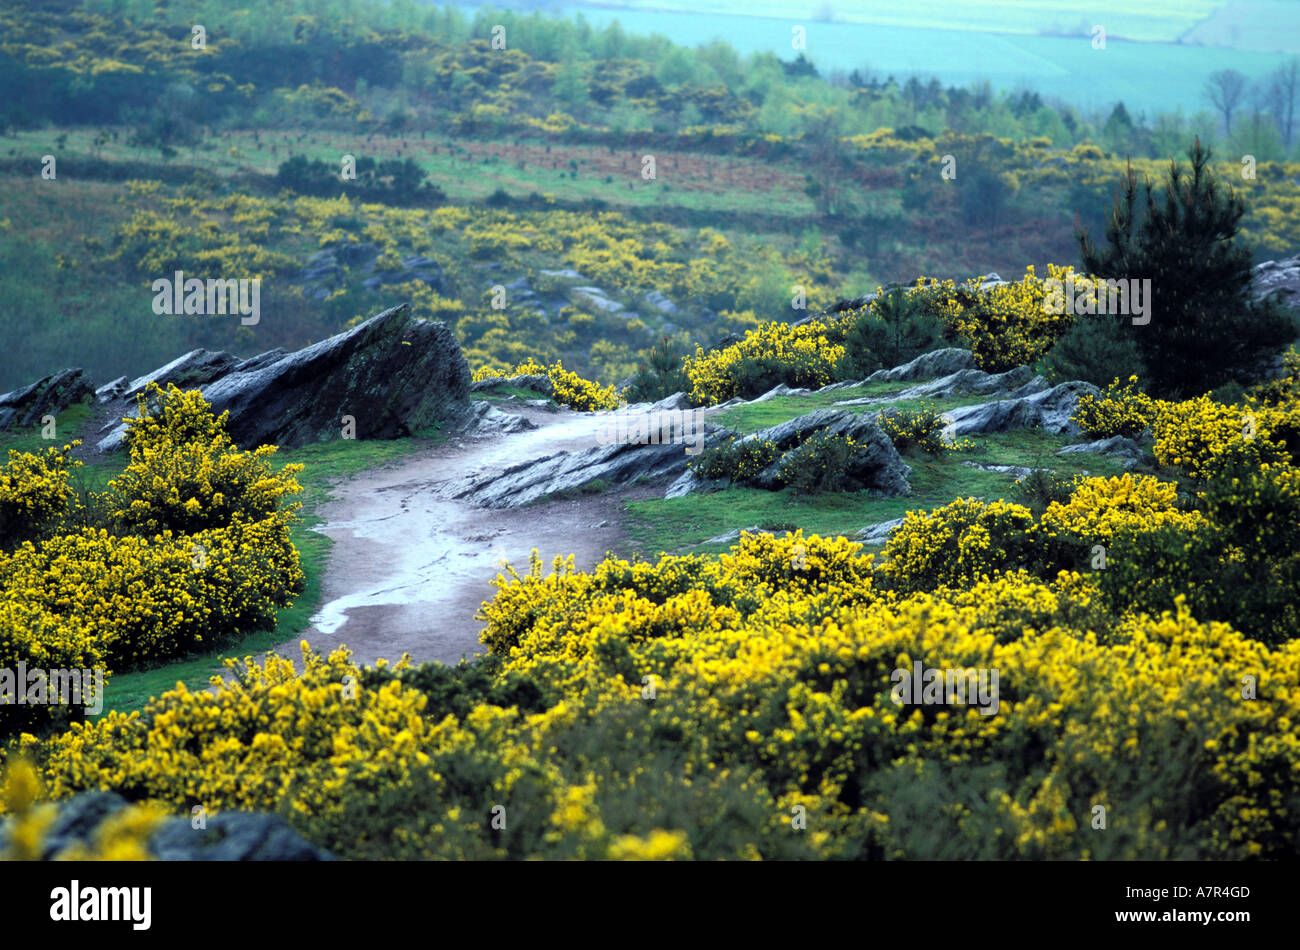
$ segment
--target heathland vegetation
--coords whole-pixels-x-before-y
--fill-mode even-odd
[[[18,432],[0,477],[0,667],[105,668],[117,680],[218,651],[237,654],[224,678],[160,683],[93,718],[38,704],[2,719],[8,855],[32,855],[61,802],[88,790],[111,790],[141,807],[97,842],[103,856],[137,856],[163,816],[244,809],[276,812],[312,843],[348,858],[845,858],[1268,859],[1295,855],[1300,815],[1300,370],[1294,313],[1252,292],[1251,263],[1297,252],[1300,175],[1290,131],[1276,123],[1244,177],[1243,131],[1082,115],[1028,94],[822,79],[804,62],[695,49],[536,17],[480,17],[406,4],[207,4],[201,20],[147,3],[68,3],[3,11],[0,245],[7,253],[3,328],[17,343],[1,381],[16,385],[73,362],[104,376],[149,369],[193,345],[248,352],[324,338],[399,300],[453,328],[478,381],[506,377],[487,397],[512,406],[542,376],[550,401],[581,413],[680,395],[730,430],[691,463],[713,492],[626,502],[629,547],[582,571],[569,559],[504,570],[479,613],[484,656],[462,664],[354,663],[347,650],[255,658],[256,634],[313,600],[322,550],[297,519],[326,493],[319,477],[376,458],[365,443],[309,447],[277,466],[274,446],[236,446],[199,391],[151,386],[138,398],[122,456],[102,458]],[[1079,397],[1058,431],[1032,427],[949,438],[947,414],[981,400],[969,391],[917,398],[904,380],[867,377],[943,348],[969,352],[970,371],[1077,384]],[[149,282],[178,270],[199,278],[263,277],[261,323],[153,316]],[[823,430],[785,451],[748,435],[848,397],[847,413],[878,413],[877,444]],[[848,476],[881,445],[910,464],[911,494],[883,497]],[[1106,281],[1149,281],[1150,322],[1112,311]],[[963,681],[961,697],[897,691],[915,669]],[[874,551],[851,534],[899,518]],[[84,406],[59,417],[64,431],[88,427]],[[329,182],[349,154],[357,178]],[[776,484],[754,486],[779,461]]]

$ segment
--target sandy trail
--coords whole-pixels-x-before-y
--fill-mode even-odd
[[[589,568],[619,546],[619,513],[628,495],[597,495],[506,510],[482,509],[449,497],[450,489],[464,479],[563,451],[594,447],[603,415],[526,409],[522,411],[539,429],[435,446],[426,453],[341,483],[320,511],[324,522],[315,529],[334,539],[322,581],[322,603],[307,630],[275,649],[282,656],[297,658],[303,638],[323,653],[345,643],[361,666],[409,653],[413,662],[435,660],[450,663],[483,650],[477,636],[483,624],[473,618],[481,603],[495,594],[492,585],[504,559],[522,573],[526,571],[531,550],[537,547],[548,569],[555,554],[574,555],[578,569]]]

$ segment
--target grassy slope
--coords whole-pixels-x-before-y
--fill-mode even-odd
[[[638,556],[653,557],[662,552],[717,552],[729,545],[701,543],[735,529],[755,525],[785,530],[793,526],[815,534],[851,534],[868,525],[897,518],[912,510],[928,510],[964,496],[988,499],[1013,497],[1014,475],[983,470],[964,463],[1050,468],[1062,474],[1116,475],[1123,471],[1113,459],[1096,455],[1056,456],[1056,450],[1074,440],[1037,430],[1020,430],[968,437],[975,446],[936,457],[913,453],[905,457],[912,470],[910,496],[874,497],[868,492],[834,493],[812,498],[799,498],[788,491],[772,492],[751,488],[732,488],[712,494],[695,494],[676,499],[658,499],[629,503],[629,546]],[[819,396],[781,398],[753,406],[740,406],[720,415],[718,422],[748,432],[827,406],[838,399],[853,398],[861,391],[850,389]],[[957,405],[983,401],[987,396],[935,402],[941,410]],[[867,387],[866,395],[882,395],[881,388],[905,388],[895,384]],[[881,407],[845,407],[862,412]],[[910,406],[910,400],[895,405]]]

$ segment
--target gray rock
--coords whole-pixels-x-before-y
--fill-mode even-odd
[[[926,353],[900,366],[885,370],[879,370],[868,377],[866,382],[896,382],[938,378],[949,376],[961,370],[976,370],[974,355],[970,351],[958,348],[944,348]]]
[[[617,313],[624,309],[623,305],[610,298],[606,292],[600,288],[592,286],[573,287],[569,292],[569,300],[576,305],[586,305],[607,313]]]
[[[902,525],[904,518],[901,517],[867,526],[859,530],[854,536],[855,540],[870,544],[883,544],[896,529]]]
[[[587,281],[587,278],[575,270],[569,268],[552,270],[542,269],[537,272],[544,276],[563,279]]]
[[[502,411],[486,402],[480,401],[473,403],[464,420],[460,431],[463,435],[478,438],[506,434],[535,429],[536,425],[524,417]]]
[[[889,495],[907,494],[910,490],[909,481],[910,467],[902,460],[892,442],[872,416],[843,410],[821,409],[752,434],[746,439],[771,440],[784,454],[817,433],[846,436],[859,443],[859,449],[850,463],[846,476],[845,490],[870,490]],[[781,459],[759,473],[753,481],[756,486],[773,490],[780,488],[779,473]]]
[[[665,493],[664,498],[669,499],[683,497],[696,492],[708,492],[720,490],[726,488],[729,483],[727,479],[709,479],[698,476],[694,471],[688,469],[671,483]]]
[[[552,495],[580,490],[597,482],[620,484],[680,475],[691,458],[682,443],[649,444],[617,443],[574,452],[563,452],[519,464],[497,474],[474,478],[453,489],[453,497],[462,498],[478,506],[495,509],[520,507]]]
[[[340,437],[343,415],[355,418],[358,439],[391,439],[440,423],[462,424],[466,419],[470,381],[468,366],[451,331],[443,323],[413,319],[406,304],[385,310],[356,327],[252,370],[229,372],[201,389],[216,414],[229,411],[228,431],[237,444],[247,447],[270,443],[291,447]],[[126,426],[119,423],[99,444],[100,451],[110,451],[121,446]]]
[[[131,381],[123,395],[128,401],[143,392],[149,383],[156,383],[165,390],[170,383],[185,389],[201,387],[233,370],[241,361],[226,352],[208,350],[199,348],[191,351],[155,370]]]
[[[195,829],[188,818],[174,818],[160,826],[150,838],[149,849],[160,861],[326,861],[334,859],[328,852],[310,843],[289,826],[281,816],[250,812],[223,812],[207,819],[205,829]]]
[[[1083,443],[1065,446],[1058,451],[1057,455],[1086,454],[1101,454],[1120,460],[1126,469],[1130,469],[1141,463],[1149,460],[1149,456],[1134,439],[1116,435],[1109,438]]]
[[[502,386],[530,390],[548,398],[554,394],[554,386],[549,376],[538,374],[509,377],[490,377],[470,383],[470,392],[479,392]]]
[[[1040,377],[1035,377],[1031,369],[1021,366],[999,374],[990,374],[978,369],[963,369],[887,396],[877,397],[867,397],[842,401],[836,405],[865,405],[919,399],[946,399],[972,395],[997,395],[1009,398],[1017,398],[1046,390],[1049,385]]]
[[[15,427],[39,426],[45,415],[56,416],[74,403],[92,401],[95,397],[94,387],[82,369],[74,368],[53,373],[25,387],[0,395],[0,430]]]
[[[121,397],[129,385],[129,378],[125,376],[120,376],[106,383],[95,390],[95,404],[100,404],[114,400]]]
[[[289,826],[280,816],[251,812],[224,812],[208,818],[204,829],[194,829],[188,817],[171,818],[159,825],[147,841],[148,849],[157,859],[167,861],[205,860],[240,861],[303,861],[334,860],[328,852],[310,843]],[[41,860],[53,860],[69,847],[78,844],[92,847],[96,832],[104,821],[127,807],[129,803],[116,792],[92,791],[79,794],[58,804],[58,812],[42,839]],[[0,851],[5,847],[8,835],[8,824],[0,820]]]
[[[751,404],[756,404],[768,401],[776,398],[783,397],[807,395],[811,392],[809,389],[801,388],[792,388],[783,383],[753,399],[748,401]]]
[[[669,298],[659,291],[649,291],[644,295],[643,299],[649,306],[663,314],[672,315],[676,315],[679,310],[678,306]]]
[[[1085,394],[1100,395],[1097,387],[1083,381],[1070,381],[1016,398],[998,400],[950,410],[943,416],[949,423],[944,432],[945,438],[951,439],[974,433],[1000,432],[1021,428],[1041,427],[1050,432],[1074,436],[1079,432],[1078,427],[1069,419],[1077,407],[1078,399]]]
[[[269,365],[285,355],[287,351],[283,347],[278,347],[242,361],[233,369],[237,372],[248,372]]]
[[[701,543],[710,544],[730,544],[739,540],[742,533],[759,534],[772,534],[773,532],[763,530],[757,525],[753,525],[748,527],[729,531],[721,535],[708,539]]]
[[[1300,306],[1300,254],[1289,258],[1264,262],[1254,267],[1252,273],[1252,294],[1257,300],[1276,293],[1282,303],[1295,307]]]
[[[1018,482],[1033,473],[1033,469],[1028,467],[998,464],[988,464],[968,460],[963,463],[969,467],[1000,474],[1013,474]]]

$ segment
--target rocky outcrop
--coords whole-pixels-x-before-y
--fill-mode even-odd
[[[908,479],[911,470],[903,461],[890,439],[871,416],[845,410],[821,409],[755,433],[745,438],[771,441],[784,453],[800,445],[813,435],[821,433],[849,437],[860,445],[846,472],[846,490],[869,490],[888,495],[907,494],[910,490]],[[758,474],[753,483],[758,487],[775,490],[781,487],[779,476],[781,459]]]
[[[453,490],[453,496],[487,508],[516,508],[553,496],[579,492],[600,483],[621,484],[674,476],[682,473],[690,459],[684,444],[670,442],[657,445],[618,443],[575,452],[564,452],[522,463],[499,473],[476,478]]]
[[[351,417],[358,439],[393,439],[440,423],[458,425],[466,421],[470,380],[469,368],[451,331],[443,323],[413,319],[406,304],[383,311],[354,328],[290,354],[267,353],[241,364],[225,354],[191,353],[141,380],[161,377],[171,382],[179,368],[227,366],[229,370],[199,386],[216,414],[229,411],[228,431],[239,446],[249,447],[267,443],[292,447],[337,438],[343,433],[344,417]],[[121,446],[125,427],[118,421],[98,443],[100,451],[109,451]],[[118,419],[132,408],[124,404]]]
[[[549,376],[537,374],[508,377],[493,376],[472,382],[470,388],[470,392],[481,392],[503,386],[535,392],[541,397],[550,398],[554,392],[554,386]]]
[[[188,389],[201,387],[223,376],[238,367],[241,361],[228,353],[203,349],[195,349],[151,372],[132,380],[122,394],[128,400],[143,392],[151,382],[163,388],[173,384],[180,388]]]
[[[1289,258],[1264,262],[1254,267],[1252,274],[1252,295],[1258,300],[1276,293],[1281,302],[1290,306],[1300,308],[1300,254]]]
[[[1066,446],[1058,450],[1057,455],[1086,454],[1099,454],[1108,456],[1119,460],[1127,470],[1149,460],[1148,455],[1135,440],[1119,435],[1104,439]]]
[[[976,367],[974,355],[970,351],[958,348],[943,348],[923,354],[905,364],[889,369],[882,369],[870,375],[865,382],[895,382],[931,379],[948,376],[962,370],[974,370]]]
[[[362,286],[373,291],[384,286],[412,282],[424,283],[440,293],[446,290],[445,276],[442,267],[437,261],[422,255],[413,255],[403,259],[397,267],[380,269],[378,265],[381,251],[378,245],[370,242],[339,242],[312,255],[291,282],[303,286],[303,294],[310,299],[323,300],[345,284],[348,276],[361,277]]]
[[[949,399],[973,395],[1018,398],[1045,391],[1049,388],[1047,382],[1027,367],[1020,366],[999,374],[992,374],[976,369],[963,369],[889,395],[848,399],[835,403],[844,406],[881,404],[909,400],[926,400]]]
[[[861,529],[854,535],[854,539],[867,544],[884,544],[893,532],[902,525],[904,518],[901,517],[867,526]]]
[[[307,841],[278,816],[261,813],[231,811],[205,818],[204,828],[194,828],[190,817],[175,817],[162,822],[149,836],[146,845],[152,856],[165,861],[213,860],[228,861],[316,861],[333,859],[330,854]],[[41,860],[51,860],[73,845],[91,847],[97,831],[107,819],[128,807],[127,801],[117,793],[97,791],[79,794],[61,803],[57,814],[41,839]],[[8,829],[0,825],[0,851],[3,847]]]
[[[1056,434],[1079,435],[1079,429],[1070,419],[1077,407],[1078,400],[1083,394],[1100,395],[1098,388],[1086,382],[1070,381],[1016,398],[998,400],[953,409],[943,414],[948,423],[944,433],[945,438],[952,439],[975,433],[1002,432],[1013,429],[1039,427]]]
[[[95,389],[82,369],[74,368],[54,373],[20,389],[0,395],[0,430],[15,427],[41,426],[44,416],[55,416],[75,403],[92,401],[95,396]]]

